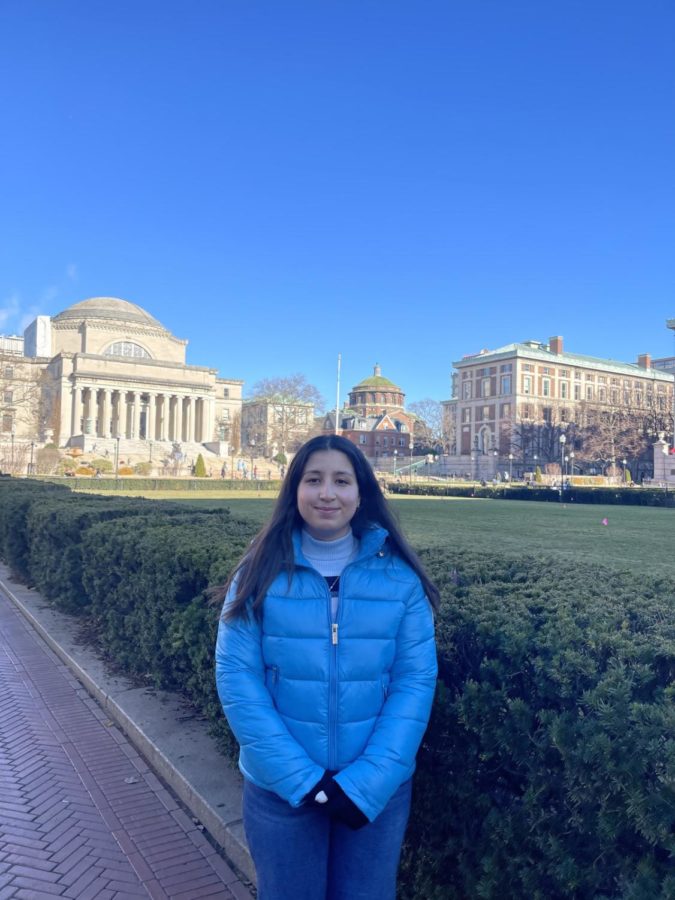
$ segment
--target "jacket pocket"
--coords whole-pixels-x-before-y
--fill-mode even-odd
[[[272,666],[266,667],[265,674],[265,683],[268,690],[273,699],[276,701],[278,692],[279,672],[279,666]]]
[[[386,700],[389,694],[390,680],[389,674],[383,674],[381,677],[382,701],[383,705]]]

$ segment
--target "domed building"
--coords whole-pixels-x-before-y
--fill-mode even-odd
[[[376,364],[372,375],[353,387],[349,395],[348,407],[366,416],[381,415],[386,413],[393,414],[404,412],[405,396],[401,388],[385,377],[381,376],[381,367]]]
[[[224,456],[230,421],[241,408],[242,381],[219,378],[216,369],[186,364],[186,340],[175,337],[154,316],[135,304],[119,298],[95,297],[74,304],[53,317],[39,316],[24,332],[24,354],[15,365],[40,377],[39,413],[31,426],[26,415],[15,415],[13,429],[18,437],[52,441],[61,447],[78,447],[85,451],[113,449],[119,439],[122,451],[137,452],[142,449],[138,442],[153,442],[171,449],[173,443],[186,444],[188,451],[196,451],[200,445]]]
[[[347,401],[339,416],[339,433],[357,445],[374,466],[387,468],[399,459],[403,462],[412,460],[414,415],[405,412],[405,394],[401,388],[381,374],[381,367],[376,363],[372,376],[367,377],[352,388]],[[331,412],[324,417],[323,430],[335,432],[335,413]]]

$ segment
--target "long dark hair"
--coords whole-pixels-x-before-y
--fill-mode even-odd
[[[298,487],[310,456],[317,451],[335,450],[344,453],[352,464],[359,488],[360,504],[351,522],[352,531],[357,538],[374,523],[387,529],[389,545],[416,573],[433,608],[438,609],[439,597],[438,590],[427,575],[421,562],[404,537],[389,507],[371,467],[362,452],[350,441],[338,435],[329,434],[314,437],[301,446],[290,464],[269,522],[258,534],[224,586],[215,590],[212,595],[214,601],[222,601],[234,581],[236,594],[224,614],[225,620],[247,615],[250,598],[254,614],[259,615],[269,585],[281,571],[286,571],[290,578],[294,569],[293,532],[304,524],[297,507]]]

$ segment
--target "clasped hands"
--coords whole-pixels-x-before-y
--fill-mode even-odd
[[[370,821],[354,802],[347,795],[333,777],[337,773],[326,771],[321,779],[308,793],[304,798],[304,802],[318,808],[332,819],[339,821],[354,830],[360,829]]]

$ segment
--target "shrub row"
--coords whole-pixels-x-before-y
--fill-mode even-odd
[[[96,492],[105,491],[141,492],[156,491],[216,491],[220,490],[235,491],[277,491],[282,483],[277,480],[231,480],[227,479],[124,477],[117,479],[109,476],[98,478],[89,476],[85,477],[68,477],[43,479],[47,481],[62,484],[71,489]]]
[[[437,626],[440,675],[432,718],[419,759],[413,813],[402,863],[401,897],[405,900],[616,898],[647,900],[675,898],[675,585],[672,579],[644,578],[532,558],[489,557],[433,549],[421,553],[443,596]],[[213,646],[218,612],[205,601],[208,586],[223,582],[254,530],[224,513],[185,513],[169,504],[119,498],[70,497],[54,486],[0,485],[0,555],[13,566],[17,558],[53,603],[87,612],[106,652],[125,670],[162,686],[181,689],[215,723],[224,749],[232,756],[236,748],[226,729],[213,685]],[[10,533],[22,532],[27,549],[17,555]],[[79,546],[78,564],[64,561],[72,544]],[[47,507],[60,518],[49,528]]]
[[[475,497],[493,499],[530,500],[549,502],[560,502],[560,491],[547,486],[503,485],[470,485],[403,483],[405,482],[388,484],[388,490],[394,494],[441,497]],[[630,488],[573,486],[563,491],[564,501],[591,504],[659,506],[675,508],[675,490],[671,491],[653,488]]]

